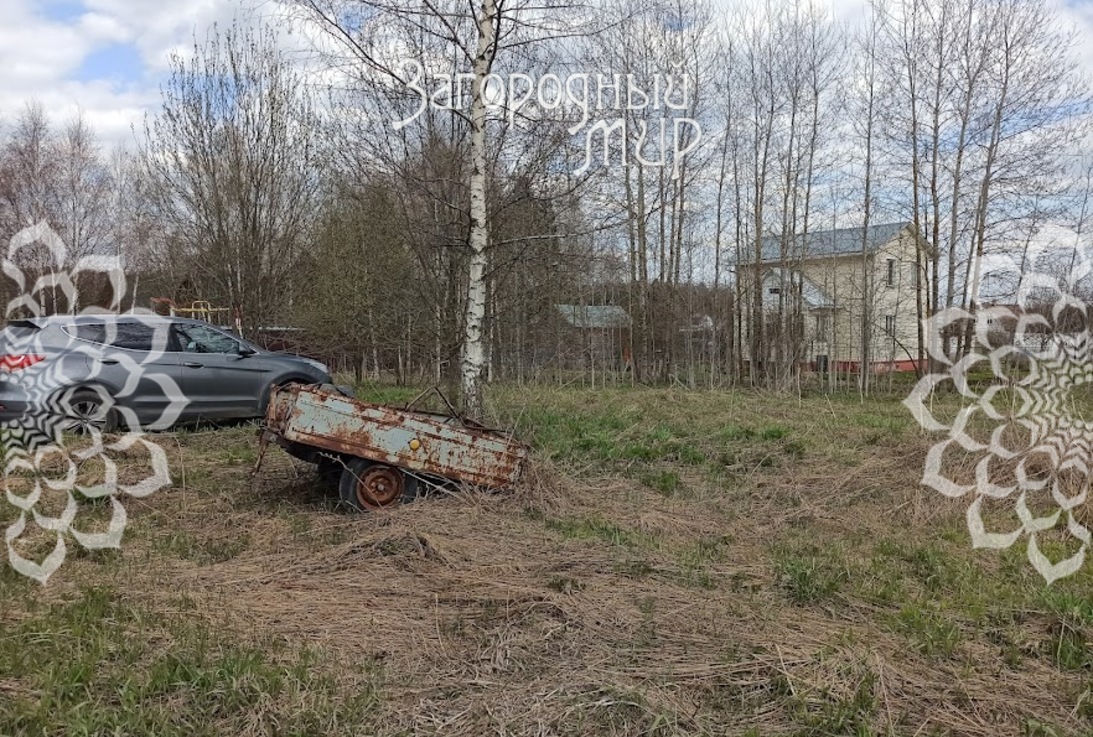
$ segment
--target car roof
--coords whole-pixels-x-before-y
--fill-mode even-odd
[[[139,322],[150,324],[183,323],[187,324],[216,326],[201,320],[179,317],[166,316],[149,313],[117,313],[85,314],[69,315],[63,314],[59,315],[39,316],[11,320],[10,323],[28,323],[40,328],[58,324],[100,324],[106,322]]]

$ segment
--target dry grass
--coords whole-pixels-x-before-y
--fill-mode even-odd
[[[589,409],[587,396],[503,398],[530,430],[545,426],[528,408],[553,403],[559,414],[620,415],[606,424],[604,448],[632,442],[651,415],[687,428],[694,450],[656,436],[649,443],[672,444],[673,462],[635,452],[620,460],[597,458],[598,442],[566,454],[544,439],[519,490],[498,496],[467,491],[369,515],[349,516],[335,510],[306,468],[273,450],[257,479],[247,478],[256,440],[245,430],[164,435],[176,486],[129,505],[131,527],[120,555],[72,560],[45,589],[28,591],[29,608],[66,597],[89,582],[110,582],[119,602],[154,615],[187,617],[238,642],[265,648],[271,641],[324,653],[316,668],[331,674],[341,699],[367,686],[379,690],[366,725],[326,725],[314,731],[335,734],[542,734],[1058,735],[1091,733],[1090,662],[1060,661],[1059,643],[1084,644],[1091,623],[1056,606],[1017,556],[970,552],[963,528],[963,508],[917,486],[929,439],[908,428],[889,429],[885,417],[898,417],[901,408],[728,395],[649,392]],[[265,705],[219,723],[241,733],[272,733]],[[643,482],[650,469],[679,471],[679,487]],[[1087,603],[1089,577],[1052,589]],[[29,686],[0,678],[0,689]],[[727,417],[745,430],[723,431]]]

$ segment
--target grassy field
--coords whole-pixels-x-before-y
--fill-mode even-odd
[[[129,520],[121,550],[87,552],[70,542],[67,561],[45,587],[0,567],[0,734],[35,735],[812,735],[1093,735],[1093,576],[1089,568],[1047,587],[1018,547],[1002,552],[971,550],[962,505],[919,485],[926,451],[937,438],[924,434],[897,400],[624,389],[598,391],[500,387],[488,397],[494,419],[533,444],[533,460],[521,488],[505,494],[451,493],[367,516],[341,513],[310,469],[272,448],[258,477],[248,476],[258,449],[253,426],[155,435],[169,459],[173,485],[147,497],[125,499]],[[101,530],[111,508],[101,501],[80,504],[80,525]],[[146,459],[136,446],[117,459],[123,479]],[[388,402],[408,399],[414,392],[370,387],[365,393]],[[53,538],[16,542],[28,555],[48,552]],[[38,508],[59,514],[64,500],[47,491]],[[90,461],[75,471],[90,478],[105,469]],[[5,528],[14,518],[14,506],[0,505]]]

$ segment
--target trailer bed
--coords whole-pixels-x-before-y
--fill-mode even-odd
[[[520,477],[527,455],[527,447],[504,433],[455,417],[429,412],[400,409],[365,402],[314,386],[290,385],[273,389],[265,420],[265,432],[271,434],[286,449],[302,457],[315,452],[362,459],[415,473],[491,489],[510,488]]]

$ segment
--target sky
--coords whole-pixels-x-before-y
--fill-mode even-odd
[[[57,125],[81,111],[106,146],[131,146],[146,111],[154,111],[159,101],[159,84],[164,79],[171,51],[188,51],[195,34],[201,39],[213,23],[230,24],[235,17],[268,16],[276,12],[276,0],[0,0],[0,126],[11,122],[31,99],[39,102]],[[1051,0],[1058,3],[1063,20],[1083,34],[1078,53],[1093,79],[1093,0]],[[852,23],[863,17],[866,0],[827,0],[836,18]],[[751,0],[714,0],[719,3],[746,2]]]
[[[107,146],[132,144],[134,125],[139,131],[145,111],[154,110],[159,101],[159,85],[165,76],[171,51],[187,51],[192,45],[195,31],[201,39],[212,23],[230,24],[234,18],[246,12],[238,0],[1,0],[0,5],[0,125],[10,123],[31,100],[39,102],[56,125],[80,112]]]

